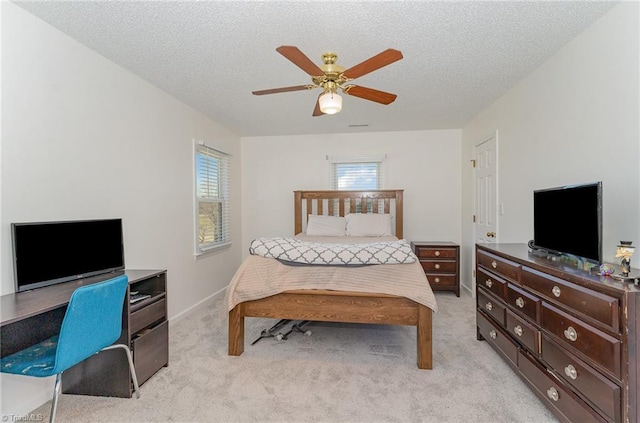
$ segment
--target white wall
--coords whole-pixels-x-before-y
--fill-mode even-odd
[[[499,134],[499,167],[498,192],[499,202],[504,204],[504,215],[499,217],[499,242],[526,242],[533,238],[532,193],[534,189],[597,181],[603,181],[603,253],[605,260],[612,261],[618,240],[629,239],[640,245],[640,187],[639,74],[639,2],[622,2],[569,43],[554,56],[471,121],[463,130],[463,163],[473,157],[473,146],[497,130]],[[468,281],[473,264],[470,259],[474,241],[473,227],[468,218],[473,212],[473,171],[463,166],[463,224],[465,260],[463,281]]]
[[[2,124],[1,190],[2,194],[0,259],[1,294],[14,292],[11,255],[10,222],[17,222],[122,217],[124,222],[125,260],[127,268],[162,268],[168,270],[168,317],[173,318],[224,288],[240,263],[240,200],[240,138],[224,128],[9,2],[2,2]],[[194,260],[193,157],[193,139],[204,139],[209,145],[232,154],[232,239],[236,241],[229,249]],[[50,398],[52,382],[2,375],[2,415],[26,413]],[[88,240],[87,248],[100,240]]]
[[[330,169],[326,156],[348,157],[387,156],[387,169],[384,189],[404,189],[404,237],[409,240],[435,240],[459,242],[461,235],[460,215],[461,203],[460,193],[461,189],[461,136],[459,130],[439,130],[371,133],[242,138],[242,164],[243,170],[242,193],[244,207],[242,224],[243,230],[243,252],[247,251],[252,239],[262,236],[293,236],[293,191],[303,189],[315,190],[329,189]]]

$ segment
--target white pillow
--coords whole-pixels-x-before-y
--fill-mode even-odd
[[[346,214],[346,236],[392,236],[391,214],[373,214],[355,213],[355,214]]]
[[[345,236],[346,221],[345,217],[320,215],[309,215],[308,218],[306,234],[313,236]]]

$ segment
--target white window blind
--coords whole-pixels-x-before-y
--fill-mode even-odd
[[[196,215],[195,220],[196,254],[200,254],[217,247],[230,244],[231,240],[230,233],[229,175],[230,171],[230,157],[226,154],[203,145],[197,144],[195,150],[195,203]]]
[[[332,159],[331,164],[331,187],[335,190],[378,190],[383,188],[383,174],[384,158],[363,158],[361,159]]]

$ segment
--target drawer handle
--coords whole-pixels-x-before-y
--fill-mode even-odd
[[[559,399],[559,394],[557,390],[553,387],[550,387],[547,391],[547,393],[548,397],[554,401],[558,401]]]
[[[497,267],[497,263],[494,259],[494,261],[492,261],[491,265],[495,270]]]
[[[491,279],[487,279],[485,283],[487,287],[491,288],[493,284],[493,283]]]
[[[555,297],[560,297],[561,293],[561,289],[557,286],[555,286],[552,288],[552,292]]]
[[[435,253],[434,253],[436,257],[439,257],[440,255],[440,251],[435,251]]]
[[[440,278],[438,277],[435,278],[435,283],[439,283],[440,282]]]
[[[497,335],[497,333],[494,329],[490,330],[489,334],[492,339],[496,339]]]
[[[486,309],[490,311],[493,309],[493,306],[491,302],[488,302],[486,305]]]
[[[440,265],[439,264],[435,264],[434,268],[435,266],[435,269],[440,269]]]
[[[577,371],[573,365],[570,364],[566,366],[564,370],[566,375],[570,378],[575,380],[578,377],[577,372]]]
[[[517,325],[514,329],[514,333],[517,335],[521,337],[523,334],[523,330],[521,326],[519,325]]]
[[[577,339],[577,333],[575,329],[573,327],[569,326],[565,331],[564,329],[564,335],[568,340],[572,341],[576,341]]]
[[[518,297],[515,302],[516,304],[519,308],[523,308],[525,304],[523,299],[522,297]]]

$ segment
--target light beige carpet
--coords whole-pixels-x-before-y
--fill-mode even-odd
[[[141,399],[123,399],[62,395],[57,414],[57,422],[392,422],[523,422],[540,423],[557,421],[537,398],[485,342],[476,341],[474,301],[465,291],[459,299],[450,292],[436,293],[439,309],[434,318],[434,370],[419,370],[416,366],[415,327],[314,323],[307,327],[314,333],[309,337],[294,333],[285,342],[265,338],[252,347],[250,342],[275,321],[247,318],[245,353],[238,357],[227,357],[227,316],[221,296],[170,327],[170,363],[141,387]],[[33,411],[48,418],[50,402]]]

